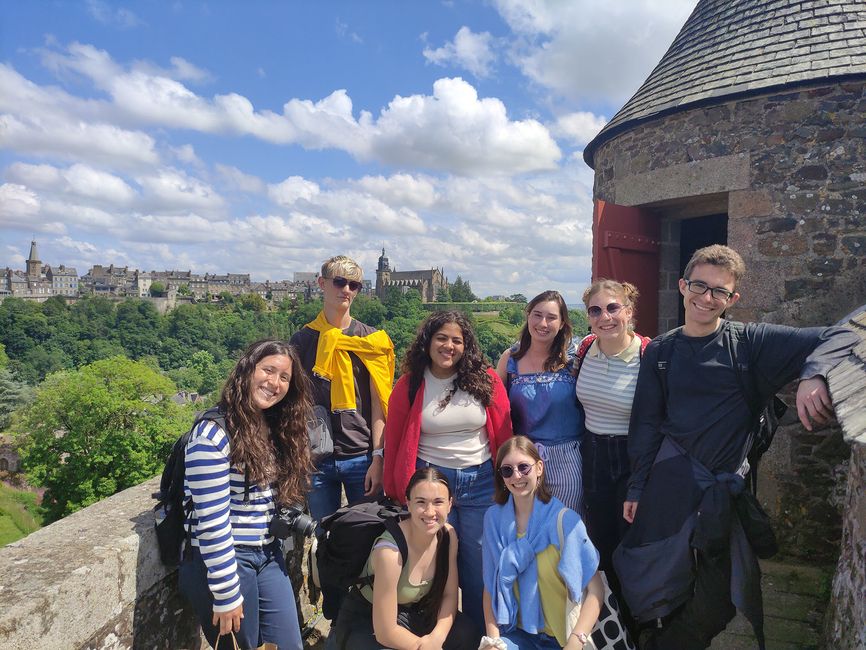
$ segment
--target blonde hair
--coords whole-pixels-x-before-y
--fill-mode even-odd
[[[321,277],[328,279],[332,278],[336,276],[341,276],[347,279],[361,281],[363,274],[362,269],[358,263],[349,257],[343,255],[339,255],[330,258],[323,263],[321,269]]]
[[[707,264],[719,267],[729,272],[734,278],[735,288],[746,272],[745,264],[742,258],[737,252],[725,245],[714,244],[697,250],[692,256],[685,268],[683,275],[683,279],[689,279],[694,267],[701,264]]]
[[[607,291],[621,298],[625,307],[631,307],[632,311],[632,316],[629,326],[630,328],[634,326],[634,317],[637,311],[637,299],[639,296],[639,291],[633,284],[626,282],[621,283],[614,280],[603,278],[599,278],[591,283],[591,284],[584,292],[582,298],[584,303],[587,308],[589,307],[589,301],[598,293],[602,291]]]

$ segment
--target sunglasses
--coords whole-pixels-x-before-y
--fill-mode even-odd
[[[624,306],[624,305],[614,302],[607,305],[604,309],[609,315],[614,316],[620,312]],[[587,308],[587,315],[591,318],[598,318],[602,315],[603,309],[598,306],[591,306]]]
[[[520,476],[527,476],[536,463],[519,463],[517,466],[503,465],[499,468],[500,475],[505,479],[509,479],[516,473]]]
[[[359,281],[353,280],[349,280],[340,276],[336,276],[331,279],[333,284],[336,288],[341,289],[348,285],[349,289],[353,292],[358,292],[361,288],[363,284]]]

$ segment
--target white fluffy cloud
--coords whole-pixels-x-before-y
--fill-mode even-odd
[[[607,122],[605,118],[589,112],[579,111],[560,116],[551,129],[552,133],[567,140],[575,146],[581,146],[591,141]]]
[[[112,174],[78,163],[64,169],[45,164],[39,165],[32,165],[24,163],[16,163],[7,168],[7,177],[34,189],[69,194],[118,206],[130,205],[136,199],[136,192],[122,179]]]
[[[422,53],[426,60],[437,65],[463,67],[477,77],[482,78],[488,76],[495,57],[492,47],[493,38],[489,32],[475,33],[467,26],[462,26],[456,34],[453,40],[438,48],[425,48]]]
[[[117,119],[142,126],[152,125],[210,133],[248,135],[277,144],[298,144],[308,149],[342,149],[360,161],[375,161],[400,166],[409,164],[437,171],[462,174],[513,173],[554,169],[561,154],[546,127],[536,119],[510,120],[504,104],[498,98],[480,98],[474,86],[459,78],[444,78],[434,82],[432,95],[395,96],[375,120],[369,111],[361,110],[356,118],[352,100],[345,90],[337,90],[319,101],[293,98],[284,103],[282,113],[256,109],[250,100],[237,93],[217,95],[210,99],[199,96],[174,77],[149,71],[140,65],[127,69],[113,61],[108,53],[86,44],[73,43],[64,51],[50,50],[43,53],[43,62],[55,71],[75,72],[89,79],[112,99],[110,105],[98,104],[88,112],[113,113]],[[70,106],[73,112],[83,112],[82,106]]]
[[[635,92],[667,49],[698,0],[614,0],[602,3],[591,0],[532,0],[495,0],[495,5],[516,36],[511,55],[513,60],[529,78],[558,95],[573,100],[602,98],[615,108]]]

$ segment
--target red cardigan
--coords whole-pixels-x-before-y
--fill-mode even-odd
[[[423,379],[411,407],[408,400],[409,376],[404,374],[397,382],[390,397],[384,433],[385,441],[385,448],[383,482],[385,494],[400,503],[406,503],[405,490],[415,469],[420,436],[424,389]],[[486,408],[487,418],[486,428],[492,457],[495,459],[497,451],[503,442],[512,436],[512,425],[510,413],[510,403],[503,384],[493,368],[488,368],[487,372],[493,379],[493,391],[490,405]]]

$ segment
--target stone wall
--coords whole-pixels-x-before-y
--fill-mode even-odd
[[[866,82],[859,80],[807,87],[789,92],[740,99],[688,110],[637,126],[614,137],[595,152],[595,198],[619,204],[645,207],[655,212],[662,222],[660,326],[669,326],[679,297],[674,288],[679,220],[722,212],[728,214],[728,244],[744,255],[749,272],[740,287],[743,298],[730,313],[733,318],[805,326],[830,324],[866,301],[866,111]],[[834,560],[841,532],[839,515],[849,453],[836,426],[811,433],[794,424],[781,429],[761,471],[761,498],[777,521],[785,552],[817,560]]]

